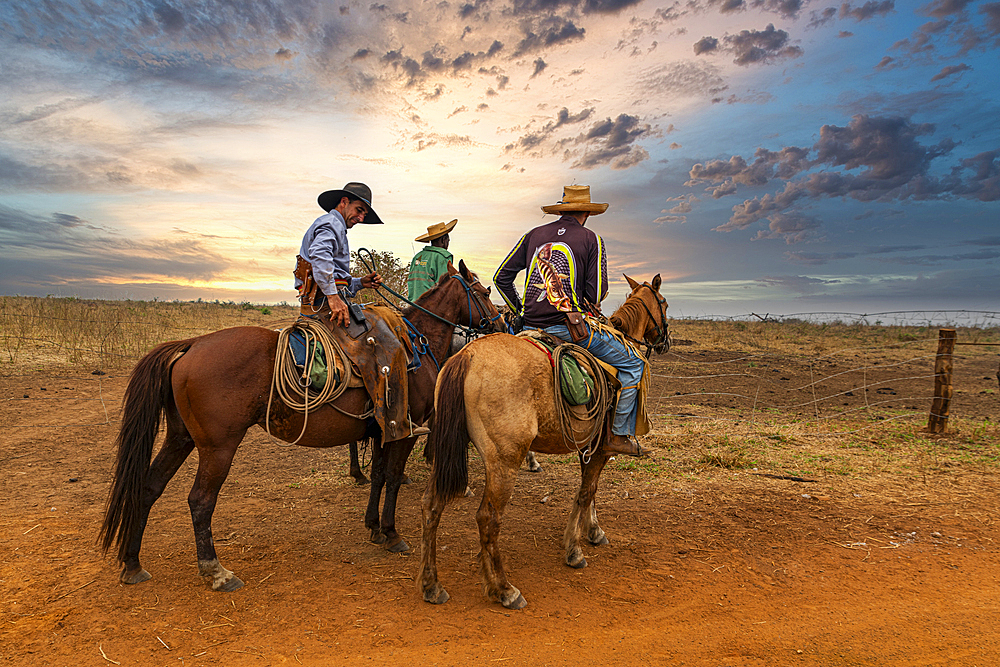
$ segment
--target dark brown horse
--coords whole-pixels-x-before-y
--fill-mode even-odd
[[[127,387],[114,474],[99,539],[105,551],[116,545],[124,583],[138,583],[151,577],[138,561],[142,538],[151,507],[192,450],[198,448],[199,466],[188,500],[194,528],[200,575],[210,578],[213,590],[232,591],[244,583],[219,563],[212,536],[211,521],[219,491],[226,478],[237,449],[250,427],[265,425],[278,337],[276,331],[258,327],[238,327],[158,346],[137,363]],[[440,363],[446,359],[455,324],[481,328],[492,327],[499,315],[489,300],[489,292],[461,261],[459,271],[449,265],[450,273],[404,313],[426,345],[419,369],[407,373],[410,417],[418,425],[427,419],[433,408],[433,390]],[[380,443],[378,426],[346,414],[362,415],[368,399],[365,389],[348,389],[334,402],[343,412],[326,405],[309,412],[308,420],[276,399],[270,409],[269,421],[271,434],[291,443],[308,424],[297,444],[314,448],[341,445],[366,437]],[[401,551],[409,548],[395,530],[395,502],[406,461],[417,438],[411,437],[373,448],[372,485],[365,521],[375,542],[384,542],[390,550]],[[166,437],[154,461],[150,461],[162,418],[166,421]],[[380,520],[378,507],[383,486],[387,493]]]
[[[436,386],[435,418],[428,446],[433,455],[432,473],[422,500],[423,521],[421,563],[418,585],[426,601],[439,604],[450,598],[439,582],[436,563],[437,529],[447,500],[462,494],[468,483],[467,443],[471,441],[479,452],[486,472],[486,482],[477,516],[481,547],[479,561],[487,597],[515,610],[527,604],[520,591],[508,582],[497,542],[503,513],[512,493],[517,471],[529,450],[553,455],[577,451],[565,441],[554,401],[553,373],[547,355],[528,341],[503,333],[481,337],[452,357],[443,367]],[[575,568],[586,567],[586,560],[578,542],[583,534],[593,546],[609,543],[598,522],[594,502],[598,479],[610,455],[603,451],[603,440],[590,458],[581,456],[582,482],[563,537],[565,563]],[[610,319],[615,327],[635,342],[644,341],[654,351],[663,352],[668,344],[665,310],[668,304],[658,293],[661,282],[659,274],[649,283],[640,284],[628,279],[633,292]],[[582,421],[577,426],[583,431],[590,422]]]

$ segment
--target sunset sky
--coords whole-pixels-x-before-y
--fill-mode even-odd
[[[450,249],[487,280],[524,230],[548,220],[539,207],[559,200],[563,184],[586,184],[609,211],[587,222],[608,245],[613,305],[626,293],[622,272],[643,281],[660,272],[672,316],[950,309],[999,310],[1000,242],[1000,3],[966,0],[833,2],[825,0],[440,0],[246,0],[16,0],[0,4],[0,294],[292,302],[292,269],[302,234],[319,213],[317,194],[355,180],[370,184],[383,226],[358,225],[348,234],[352,246],[392,252],[408,262],[428,224],[459,218]]]

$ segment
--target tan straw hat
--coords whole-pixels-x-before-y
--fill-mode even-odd
[[[454,229],[458,222],[457,218],[447,223],[437,223],[428,227],[426,234],[416,237],[415,241],[420,242],[430,242],[447,234]]]
[[[555,204],[541,207],[544,213],[552,214],[564,212],[587,212],[594,215],[600,214],[606,211],[608,207],[608,203],[592,203],[590,197],[590,187],[585,185],[569,185],[564,187],[563,199]]]

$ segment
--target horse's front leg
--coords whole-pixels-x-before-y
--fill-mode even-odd
[[[386,537],[380,528],[379,509],[382,492],[386,479],[386,456],[385,447],[376,439],[372,439],[371,444],[371,462],[370,466],[371,476],[371,483],[368,503],[365,514],[365,527],[370,530],[370,542],[383,545],[386,541]]]
[[[597,522],[596,511],[594,503],[599,477],[609,458],[602,452],[597,452],[586,463],[580,455],[582,477],[581,486],[569,518],[563,539],[566,565],[576,568],[587,567],[587,562],[579,544],[581,535],[586,532],[589,541],[595,545],[608,543],[607,539]]]
[[[385,537],[385,548],[392,553],[399,553],[407,551],[411,548],[396,531],[395,524],[396,505],[400,487],[406,478],[405,467],[416,441],[417,437],[413,437],[391,442],[388,446],[389,451],[384,454],[385,464],[385,497],[382,509],[380,530]]]
[[[210,579],[212,590],[228,592],[241,588],[244,584],[238,577],[221,565],[217,556],[212,535],[211,522],[220,489],[228,474],[237,447],[242,437],[242,433],[238,440],[218,446],[199,448],[199,466],[193,486],[188,498],[194,529],[198,560],[199,574]]]

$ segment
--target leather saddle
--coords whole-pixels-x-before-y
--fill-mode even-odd
[[[356,304],[349,303],[350,321],[349,327],[333,326],[330,317],[331,312],[324,296],[313,278],[311,264],[298,255],[295,276],[300,282],[299,293],[301,316],[318,320],[326,325],[351,362],[353,371],[362,381],[374,407],[374,417],[382,430],[384,442],[401,439],[410,436],[407,368],[408,360],[404,345],[383,318],[373,310],[365,310]]]

